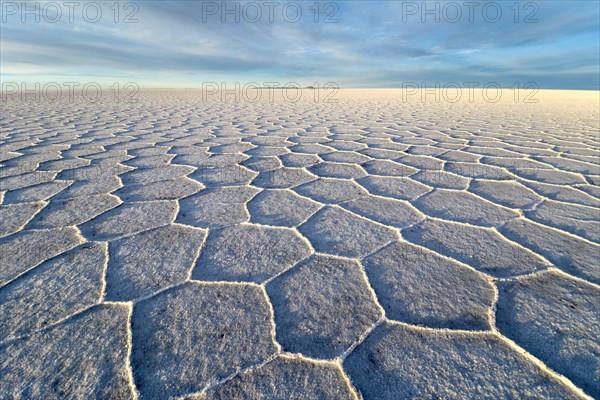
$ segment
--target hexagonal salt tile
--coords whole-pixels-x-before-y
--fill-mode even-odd
[[[261,362],[276,352],[277,348],[272,337],[271,310],[263,291],[256,285],[187,283],[135,304],[132,320],[133,341],[132,366],[137,387],[142,397],[151,399],[178,396],[202,390],[206,386],[239,370]]]
[[[0,341],[12,336],[20,336],[55,322],[84,309],[98,302],[103,294],[103,283],[106,260],[106,245],[99,243],[87,243],[45,262],[6,286],[0,290]]]
[[[472,334],[429,331],[395,324],[384,323],[375,329],[344,361],[344,368],[364,398],[387,400],[406,398],[477,398],[489,396],[495,398],[519,398],[525,393],[536,398],[574,399],[579,398],[566,386],[493,334]]]
[[[299,194],[325,204],[333,204],[354,199],[363,196],[367,196],[367,191],[362,187],[351,180],[332,178],[319,178],[319,179],[302,185],[293,189]]]
[[[591,396],[596,397],[600,395],[600,366],[597,362],[599,352],[598,345],[600,341],[600,289],[596,286],[569,277],[561,273],[549,271],[512,282],[499,282],[499,299],[497,307],[497,323],[499,330],[553,369],[569,378]]]
[[[29,223],[27,227],[34,229],[53,228],[80,224],[90,220],[118,206],[121,202],[116,196],[106,194],[91,196],[85,196],[59,200],[53,200],[38,214]]]
[[[291,188],[316,179],[316,177],[302,168],[291,168],[283,167],[270,171],[263,171],[255,178],[252,184],[258,187],[267,188]]]
[[[198,192],[203,189],[203,185],[192,179],[185,177],[180,178],[155,182],[144,184],[129,184],[112,193],[118,196],[124,201],[129,202],[134,202],[160,200],[171,200],[182,199]]]
[[[0,366],[3,383],[0,388],[0,398],[38,398],[42,399],[59,398],[100,398],[129,399],[134,397],[129,377],[128,362],[128,333],[129,305],[100,305],[66,320],[59,324],[26,337],[0,345]]]
[[[333,178],[350,179],[363,177],[367,175],[366,171],[361,166],[354,164],[331,162],[322,162],[320,163],[314,164],[308,168],[310,172],[320,177]]]
[[[426,214],[435,217],[455,221],[490,227],[497,226],[511,219],[517,218],[519,215],[516,211],[500,206],[478,197],[468,192],[442,189],[438,189],[426,194],[415,201],[414,205]]]
[[[18,231],[42,209],[46,204],[42,202],[37,202],[35,203],[30,203],[0,206],[0,237],[8,235]]]
[[[295,226],[301,223],[318,210],[322,205],[299,195],[290,190],[268,189],[263,191],[253,198],[248,204],[248,209],[250,213],[252,222],[268,225],[275,225],[291,227]]]
[[[4,238],[0,239],[0,286],[12,280],[26,271],[44,261],[52,258],[78,245],[84,241],[79,235],[77,229],[72,227],[67,227],[48,230],[28,230],[19,232]]]
[[[506,239],[495,231],[488,228],[476,227],[455,223],[429,219],[402,231],[402,235],[412,243],[423,246],[443,255],[453,258],[470,265],[478,270],[496,277],[507,277],[529,273],[539,270],[548,268],[552,265],[536,254]]]
[[[206,237],[206,231],[178,225],[168,225],[115,241],[110,243],[109,250],[110,259],[106,275],[106,299],[117,301],[126,301],[141,297],[147,296],[166,287],[174,285],[187,279]]]
[[[206,228],[217,228],[231,225],[247,221],[250,217],[246,209],[246,203],[257,194],[260,190],[254,187],[247,187],[237,186],[233,187],[214,188],[206,189],[194,195],[180,201],[180,211],[176,221],[189,225]]]
[[[404,242],[395,242],[371,255],[363,261],[367,275],[388,318],[418,325],[423,325],[434,328],[442,328],[476,330],[490,329],[490,314],[494,299],[494,291],[490,282],[481,275],[470,269],[424,248]]]
[[[262,282],[286,270],[312,253],[309,244],[292,229],[267,227],[245,224],[211,231],[193,273],[193,279],[208,281],[231,281]]]
[[[321,362],[313,362],[297,357],[281,356],[265,365],[240,374],[209,391],[206,395],[205,399],[223,400],[234,399],[320,399],[324,400],[357,399],[354,391],[339,368],[332,364]]]
[[[511,208],[528,208],[543,199],[530,189],[518,182],[510,181],[501,181],[473,180],[468,190],[490,201]]]
[[[415,208],[404,201],[389,198],[366,195],[342,204],[342,207],[355,213],[383,224],[401,228],[416,223],[425,218],[425,216]]]
[[[340,256],[353,258],[362,257],[393,240],[399,238],[395,230],[369,221],[336,206],[322,208],[306,222],[297,229],[308,238],[317,251]]]
[[[368,176],[363,178],[358,179],[357,182],[364,187],[371,193],[385,197],[389,197],[404,200],[412,200],[430,191],[431,188],[421,183],[415,181],[409,178],[402,177],[372,176]]]
[[[359,264],[355,261],[320,255],[316,255],[267,284],[267,290],[275,311],[277,338],[285,350],[292,352],[299,352],[309,357],[328,359],[338,356],[351,346],[360,336],[383,315],[376,303],[365,276]]]
[[[249,169],[236,164],[232,165],[228,165],[215,167],[211,166],[206,167],[202,166],[198,168],[198,170],[191,174],[190,177],[208,187],[220,187],[225,186],[248,185],[258,174],[258,173]]]
[[[82,233],[88,238],[92,240],[109,240],[168,224],[174,221],[177,210],[177,201],[152,201],[150,202],[129,203],[123,204],[80,226]]]

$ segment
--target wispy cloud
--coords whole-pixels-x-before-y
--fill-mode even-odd
[[[266,3],[258,1],[263,16],[255,23],[248,21],[255,14],[240,14],[248,2],[147,1],[134,2],[140,7],[134,17],[140,22],[127,24],[122,21],[132,9],[125,9],[127,2],[120,2],[120,14],[116,23],[109,3],[103,3],[103,18],[92,24],[76,11],[72,22],[63,18],[57,23],[35,22],[32,16],[22,24],[20,10],[12,15],[3,0],[0,72],[4,79],[31,81],[54,76],[93,80],[98,76],[134,78],[143,83],[154,85],[192,85],[211,80],[242,81],[296,81],[305,83],[333,81],[348,86],[398,86],[404,81],[442,82],[493,81],[508,85],[533,81],[541,87],[598,89],[600,85],[599,3],[587,1],[544,1],[519,3],[518,14],[510,7],[514,2],[497,2],[504,14],[494,23],[477,9],[471,22],[463,5],[461,20],[452,23],[453,14],[443,14],[448,2],[414,2],[419,10],[407,8],[410,2],[374,1],[321,2],[318,15],[311,7],[314,2],[302,2],[302,17],[296,22],[282,17],[282,10],[287,3],[281,1],[270,22]],[[235,12],[221,15],[221,6],[238,12],[238,23]],[[422,12],[437,9],[440,17],[436,23],[435,15]],[[327,23],[323,21],[329,15],[339,22]],[[208,3],[219,8],[215,15]],[[526,23],[527,17],[538,22]]]

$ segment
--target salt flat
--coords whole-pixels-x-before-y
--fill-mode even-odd
[[[117,103],[109,97],[98,100],[22,101],[19,97],[2,102],[0,149],[0,398],[134,398],[279,399],[520,398],[600,398],[600,133],[599,92],[539,91],[536,103],[523,103],[508,92],[497,102],[404,97],[400,90],[342,90],[328,103],[304,92],[301,101],[208,98],[194,90],[141,90],[135,103]]]

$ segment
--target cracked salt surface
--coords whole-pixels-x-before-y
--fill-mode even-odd
[[[596,93],[540,91],[538,104],[437,103],[403,102],[399,90],[341,90],[336,104],[308,102],[201,102],[199,91],[141,91],[138,104],[68,102],[4,103],[0,155],[0,398],[282,399],[295,398],[333,399],[462,398],[600,398],[600,265],[599,113]]]

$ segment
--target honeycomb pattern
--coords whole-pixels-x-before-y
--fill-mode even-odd
[[[600,244],[600,132],[597,100],[585,93],[541,92],[538,104],[402,102],[400,92],[383,90],[342,90],[337,103],[290,102],[201,102],[198,91],[142,91],[135,104],[68,102],[3,104],[0,153],[0,368],[2,376],[1,398],[356,398],[571,398],[600,397]]]

